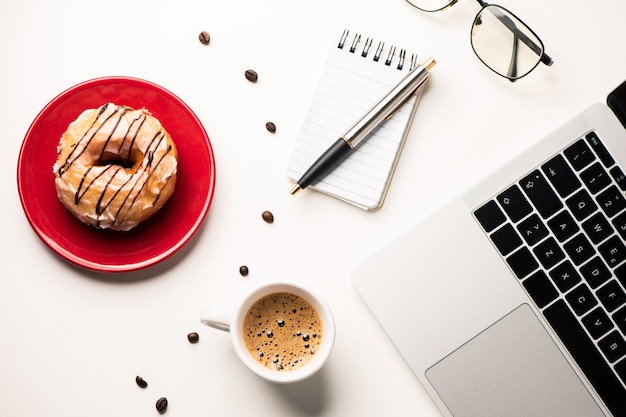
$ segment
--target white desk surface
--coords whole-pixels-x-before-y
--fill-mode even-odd
[[[593,102],[604,102],[606,95],[626,78],[625,1],[507,0],[505,4],[539,33],[555,63],[551,68],[541,66],[523,80],[513,84],[492,74],[475,58],[469,43],[469,28],[479,7],[475,1],[461,1],[449,11],[425,15],[401,0],[233,1],[135,1],[111,0],[107,2],[6,0],[0,1],[0,114],[3,150],[0,154],[2,206],[0,302],[0,416],[155,416],[155,400],[165,395],[170,403],[166,416],[373,416],[390,415],[439,416],[438,411],[351,285],[351,270],[362,258]],[[126,75],[154,81],[178,95],[196,112],[209,134],[216,157],[217,183],[213,202],[203,226],[188,245],[167,261],[139,272],[117,275],[92,273],[63,262],[38,239],[25,218],[16,189],[17,156],[25,133],[37,113],[58,93],[84,80],[107,75]],[[346,27],[422,52],[422,60],[431,55],[438,61],[419,109],[385,203],[379,212],[366,212],[311,190],[291,197],[284,169],[310,100],[329,41]],[[257,379],[236,359],[227,334],[200,325],[197,314],[205,303],[227,305],[249,286],[275,277],[312,284],[324,295],[334,311],[337,327],[336,347],[326,367],[311,380],[291,386],[276,386]],[[248,67],[259,72],[258,84],[248,83],[242,74]],[[211,33],[211,43],[205,47],[196,38],[203,29]],[[263,210],[272,210],[276,220],[270,226],[261,220]],[[141,374],[150,384],[145,391],[135,386],[134,377]],[[201,342],[191,345],[185,336],[196,330]],[[275,135],[264,130],[267,120],[278,125]],[[251,269],[244,279],[237,270],[243,263]]]

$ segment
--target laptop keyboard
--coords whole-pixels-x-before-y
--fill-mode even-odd
[[[474,215],[514,274],[568,351],[614,415],[626,415],[626,177],[595,132],[593,130],[475,210]]]

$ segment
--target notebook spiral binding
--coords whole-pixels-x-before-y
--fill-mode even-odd
[[[398,61],[395,69],[402,70],[405,64],[406,56],[406,49],[401,49],[397,55]],[[361,34],[356,33],[352,39],[349,50],[350,53],[355,53],[357,50],[361,41]],[[384,64],[390,67],[396,57],[396,47],[392,45],[387,54]],[[362,57],[366,58],[370,51],[373,42],[373,38],[367,37],[360,54]],[[373,56],[373,61],[378,62],[383,54],[385,43],[381,40],[377,46]],[[338,44],[337,46],[339,49],[343,49],[348,39],[349,33],[349,29],[344,29]],[[410,69],[414,69],[417,64],[417,55],[413,53],[410,58]]]

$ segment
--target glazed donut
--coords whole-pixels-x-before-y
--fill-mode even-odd
[[[145,109],[135,110],[129,107],[108,103],[96,109],[85,110],[64,132],[57,148],[57,159],[53,169],[57,194],[63,206],[83,222],[101,229],[128,231],[157,212],[166,202],[174,191],[177,175],[178,156],[175,144],[160,122]]]

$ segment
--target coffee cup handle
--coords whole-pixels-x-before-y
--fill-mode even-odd
[[[229,312],[225,309],[221,307],[217,306],[207,306],[201,311],[200,318],[201,323],[213,328],[224,331],[229,332],[230,330],[230,316]]]

